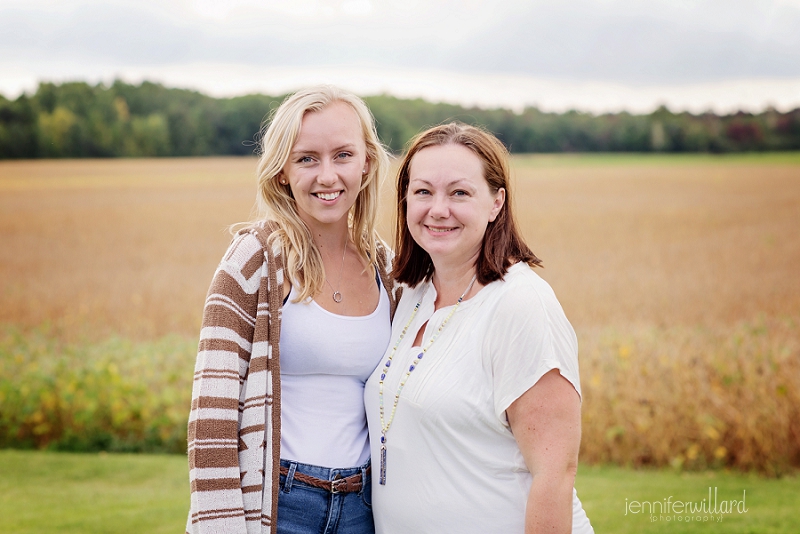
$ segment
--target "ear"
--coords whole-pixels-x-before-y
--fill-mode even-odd
[[[494,222],[505,204],[506,192],[505,188],[499,188],[495,194],[493,204],[491,212],[490,210],[489,222]]]
[[[370,160],[368,159],[366,159],[363,169],[363,171],[362,175],[365,176],[369,174],[370,170]]]

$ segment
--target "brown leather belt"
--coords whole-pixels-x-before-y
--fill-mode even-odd
[[[344,478],[340,477],[333,480],[322,480],[296,471],[293,478],[308,485],[326,490],[334,494],[358,492],[362,489],[364,483],[361,472]],[[289,469],[282,465],[279,472],[283,475],[288,475]],[[369,475],[371,470],[371,466],[366,468],[366,474]]]

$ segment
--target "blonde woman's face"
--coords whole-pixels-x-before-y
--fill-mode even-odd
[[[318,111],[310,112],[304,116],[298,137],[279,179],[287,181],[295,199],[300,216],[311,229],[347,223],[348,212],[354,204],[360,191],[362,181],[368,169],[365,143],[360,122],[354,110],[347,103],[335,102]]]

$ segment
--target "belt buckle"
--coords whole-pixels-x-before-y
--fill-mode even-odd
[[[331,481],[331,490],[330,490],[332,494],[337,494],[346,492],[347,481],[343,478],[341,478],[341,475],[337,475],[338,478]],[[340,486],[345,486],[345,488],[340,489]]]

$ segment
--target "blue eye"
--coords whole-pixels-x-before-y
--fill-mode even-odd
[[[468,196],[468,192],[463,190],[457,190],[452,193],[456,196]]]
[[[429,190],[425,189],[418,189],[414,191],[415,196],[416,195],[426,195],[430,194]]]
[[[298,159],[298,163],[310,163],[312,160],[313,159],[309,156],[304,156]]]
[[[337,155],[340,159],[343,158],[347,158],[352,156],[352,154],[348,152],[342,152]]]

